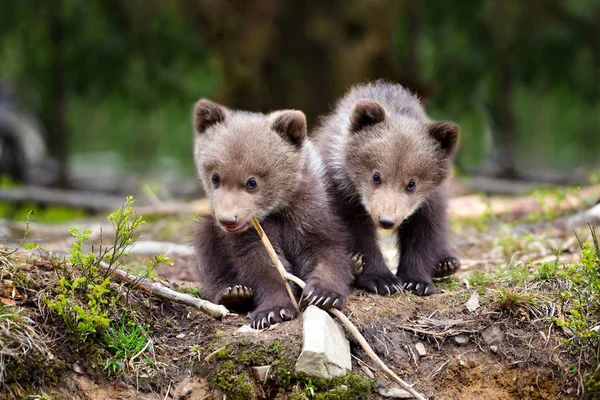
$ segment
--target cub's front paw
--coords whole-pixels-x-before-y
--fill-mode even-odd
[[[410,291],[420,296],[428,296],[436,293],[435,286],[431,283],[423,282],[415,280],[408,279],[403,281],[403,289]]]
[[[253,296],[253,292],[251,288],[241,285],[236,285],[225,288],[221,293],[221,296],[218,303],[223,305],[228,308],[234,308],[252,300]]]
[[[285,321],[291,320],[297,316],[297,312],[293,307],[276,307],[256,310],[250,314],[251,324],[252,329],[265,329],[273,324]]]
[[[325,287],[318,283],[308,283],[304,289],[301,298],[301,305],[305,306],[314,305],[326,310],[330,308],[336,308],[340,310],[345,306],[347,296],[340,294]]]
[[[378,294],[385,295],[390,295],[394,293],[402,291],[401,280],[390,272],[390,273],[383,276],[379,274],[364,274],[357,276],[354,285],[359,288]]]
[[[452,275],[457,272],[461,265],[461,261],[454,257],[446,257],[439,262],[434,268],[433,275],[434,278],[441,278],[446,277]]]

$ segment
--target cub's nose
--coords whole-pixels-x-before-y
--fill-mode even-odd
[[[226,216],[220,216],[218,217],[218,221],[221,225],[230,227],[232,226],[236,226],[237,224],[237,216],[230,216],[224,215]]]
[[[378,218],[379,224],[382,228],[387,229],[388,229],[392,228],[395,224],[395,218],[394,218],[390,216],[383,215]]]

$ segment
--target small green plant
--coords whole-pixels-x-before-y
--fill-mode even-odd
[[[201,292],[199,288],[197,287],[190,288],[186,287],[180,287],[179,290],[181,292],[186,293],[199,298],[201,297]]]
[[[588,393],[592,397],[600,394],[600,245],[594,227],[589,226],[592,238],[591,242],[580,243],[582,250],[582,260],[566,267],[557,273],[572,284],[570,289],[560,292],[564,303],[563,308],[569,310],[564,320],[556,319],[557,324],[567,329],[572,335],[567,341],[571,348],[578,356],[583,375],[583,382]]]
[[[148,326],[136,324],[130,320],[128,321],[124,320],[114,326],[109,325],[103,331],[102,339],[105,345],[113,356],[107,361],[105,368],[108,372],[109,376],[117,375],[126,369],[128,362],[133,363],[133,359],[138,357],[151,345],[151,341],[148,335]]]
[[[69,252],[69,256],[66,263],[62,263],[62,268],[56,270],[59,280],[54,298],[45,298],[45,303],[49,309],[56,311],[63,319],[67,327],[84,340],[89,336],[108,326],[119,295],[111,295],[110,286],[111,282],[110,270],[119,266],[121,257],[126,254],[127,247],[134,243],[134,232],[143,222],[142,217],[136,216],[132,206],[134,202],[133,197],[127,197],[126,202],[121,208],[108,216],[113,225],[115,232],[115,240],[111,247],[99,246],[98,253],[83,251],[84,244],[89,238],[92,232],[88,230],[81,231],[73,226],[69,232],[75,240]],[[38,246],[28,245],[29,250]]]
[[[47,296],[44,300],[45,305],[50,309],[55,311],[64,320],[66,327],[84,341],[91,336],[95,336],[103,330],[107,328],[111,320],[117,320],[124,315],[117,312],[122,297],[111,288],[111,271],[121,266],[123,256],[127,255],[127,250],[135,241],[135,232],[145,222],[141,216],[137,216],[133,208],[134,199],[130,195],[122,207],[108,216],[114,228],[115,236],[112,246],[98,246],[97,252],[84,252],[84,247],[92,232],[88,230],[81,231],[74,227],[69,231],[74,240],[66,262],[56,262],[62,267],[55,269],[59,280],[54,290],[54,296]],[[162,255],[156,255],[146,266],[142,279],[153,275],[155,267],[162,262],[170,263],[170,260]],[[28,249],[38,248],[35,244],[27,245]]]

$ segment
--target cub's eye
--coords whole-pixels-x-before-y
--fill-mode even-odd
[[[220,176],[216,173],[215,172],[212,176],[212,182],[215,186],[219,186],[220,182]]]
[[[257,181],[253,178],[249,178],[246,184],[247,189],[250,190],[256,189],[257,185]]]
[[[379,172],[375,172],[373,175],[372,179],[375,184],[380,184],[381,182],[381,177]]]
[[[407,191],[412,192],[416,189],[416,184],[415,180],[411,179],[407,185],[406,188]]]

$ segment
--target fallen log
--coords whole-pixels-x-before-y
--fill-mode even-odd
[[[525,223],[514,226],[511,230],[516,233],[532,232],[547,228],[549,227],[563,231],[570,231],[578,227],[588,225],[600,225],[600,203],[589,209],[570,215],[561,217],[551,221],[546,221],[534,223]]]
[[[600,185],[593,185],[567,194],[563,197],[559,198],[550,195],[543,198],[533,195],[517,198],[507,198],[495,197],[489,198],[479,195],[470,195],[452,198],[450,200],[450,214],[456,217],[470,219],[479,218],[486,215],[491,214],[498,216],[511,216],[515,218],[519,218],[531,213],[538,212],[550,208],[553,210],[562,212],[579,209],[587,205],[594,204],[600,199]]]
[[[54,189],[36,186],[26,186],[22,188],[12,188],[0,190],[0,201],[5,201],[13,203],[33,203],[41,205],[56,205],[87,210],[94,213],[109,212],[119,208],[123,204],[124,196],[109,195],[96,192],[90,192],[70,190]],[[202,199],[198,201],[190,203],[183,202],[163,203],[141,206],[137,208],[137,212],[141,215],[162,215],[196,213],[205,213],[210,211],[210,207],[207,199]]]
[[[146,291],[164,299],[170,300],[182,304],[190,306],[202,312],[215,318],[222,318],[232,314],[222,305],[218,305],[205,300],[172,290],[159,283],[152,282],[113,267],[104,262],[100,262],[100,268],[108,272],[116,279],[121,282]]]

